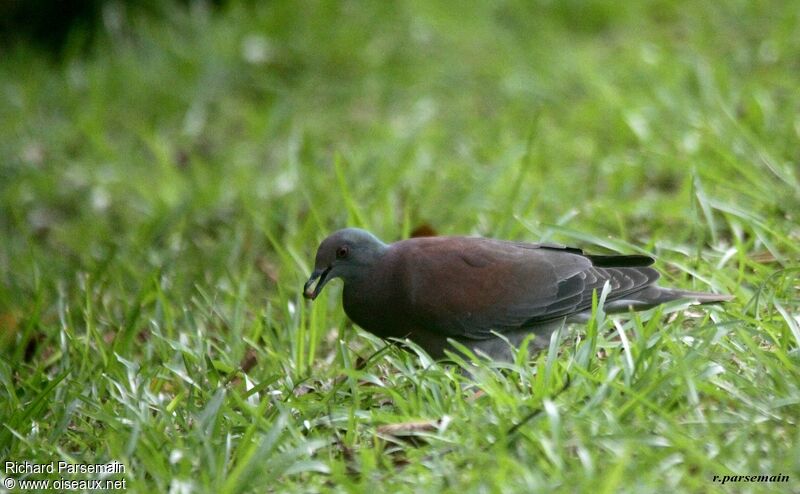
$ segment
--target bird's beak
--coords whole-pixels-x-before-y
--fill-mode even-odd
[[[327,283],[327,276],[332,268],[330,266],[324,269],[318,268],[313,271],[310,277],[304,286],[303,296],[308,299],[314,300],[319,294],[324,285]],[[314,288],[312,290],[315,280],[319,280]]]

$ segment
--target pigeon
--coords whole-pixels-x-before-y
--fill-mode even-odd
[[[364,229],[344,228],[325,238],[317,250],[314,269],[304,287],[303,296],[314,301],[329,281],[339,278],[343,281],[342,301],[346,315],[360,327],[384,339],[410,340],[435,359],[447,358],[446,350],[458,352],[453,340],[476,354],[498,360],[512,361],[517,348],[527,339],[531,355],[548,346],[551,333],[567,323],[585,322],[591,317],[593,294],[599,296],[607,282],[610,287],[603,308],[607,314],[643,310],[677,299],[700,303],[715,303],[730,300],[731,296],[658,287],[656,283],[660,276],[652,266],[654,259],[643,255],[589,255],[578,249],[552,243],[528,243],[479,237],[449,236],[409,238],[388,245]]]

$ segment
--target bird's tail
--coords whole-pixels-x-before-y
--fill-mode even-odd
[[[670,301],[677,300],[683,300],[703,304],[721,303],[732,300],[734,296],[723,294],[717,294],[705,292],[698,292],[667,288],[652,285],[644,289],[630,294],[620,299],[609,301],[605,304],[606,313],[625,312],[632,310],[645,310]]]
[[[726,294],[718,294],[706,292],[702,292],[688,291],[676,289],[657,287],[651,287],[658,290],[660,297],[664,298],[664,302],[672,300],[683,299],[696,302],[702,304],[719,303],[732,300],[736,297]]]

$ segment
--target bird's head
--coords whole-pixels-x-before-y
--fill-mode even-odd
[[[317,297],[327,282],[335,278],[341,278],[346,282],[352,279],[357,279],[364,270],[374,265],[388,246],[372,234],[364,230],[355,228],[346,228],[333,233],[323,240],[318,248],[315,260],[315,267],[304,287],[303,297],[313,300]]]

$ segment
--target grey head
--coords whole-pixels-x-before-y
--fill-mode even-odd
[[[318,248],[315,260],[315,267],[304,287],[304,297],[312,300],[317,297],[327,282],[336,278],[342,278],[346,284],[349,280],[360,280],[368,270],[378,262],[388,246],[368,231],[355,228],[347,228],[335,232],[324,239]]]

